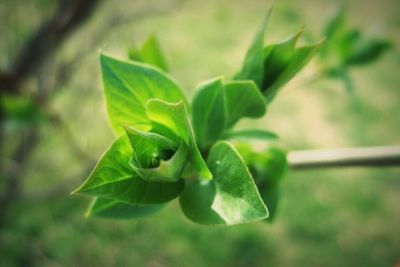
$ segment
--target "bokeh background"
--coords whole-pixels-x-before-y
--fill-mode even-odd
[[[89,17],[67,35],[56,49],[45,58],[19,86],[23,91],[23,99],[39,98],[40,111],[21,100],[10,100],[12,105],[25,107],[25,112],[3,124],[1,140],[2,158],[0,188],[5,205],[1,205],[0,242],[0,266],[400,266],[400,168],[356,168],[288,171],[282,183],[282,194],[279,211],[273,224],[259,223],[229,227],[205,227],[191,222],[184,217],[176,200],[156,215],[136,221],[122,221],[83,217],[90,199],[68,194],[86,178],[95,161],[112,141],[114,137],[107,120],[99,75],[98,53],[99,49],[117,57],[126,58],[128,49],[154,32],[159,39],[172,73],[191,97],[198,82],[220,75],[230,77],[237,71],[254,33],[270,6],[274,4],[274,11],[268,27],[267,41],[279,41],[306,25],[307,33],[301,42],[319,39],[324,24],[341,3],[329,0],[284,1],[236,0],[201,1],[189,0],[161,0],[135,1],[100,1]],[[354,0],[346,4],[349,23],[366,33],[385,37],[393,41],[394,47],[375,63],[352,69],[350,73],[354,84],[354,92],[351,96],[339,81],[324,78],[309,82],[318,66],[314,61],[286,86],[269,108],[266,117],[259,121],[245,120],[239,126],[259,126],[279,133],[283,146],[290,150],[360,146],[395,145],[400,143],[400,68],[400,6],[397,0],[366,1]],[[8,70],[31,37],[57,10],[57,1],[43,0],[1,0],[0,5],[0,71]],[[17,178],[16,186],[10,181],[10,177]],[[51,114],[51,119],[42,114]]]

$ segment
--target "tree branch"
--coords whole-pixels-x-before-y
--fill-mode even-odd
[[[318,150],[293,151],[288,153],[288,158],[289,166],[294,169],[310,169],[330,167],[357,167],[355,166],[370,167],[400,166],[400,146],[387,146],[385,147],[350,148]]]
[[[22,48],[8,71],[0,74],[0,98],[2,93],[7,93],[20,94],[22,91],[21,83],[28,77],[38,73],[48,57],[53,54],[56,49],[68,35],[86,20],[91,14],[101,0],[60,0],[57,10],[51,18],[40,27],[32,37]],[[2,173],[6,179],[4,186],[4,191],[0,198],[0,223],[5,221],[6,214],[10,203],[17,198],[20,192],[21,182],[25,164],[28,159],[30,154],[34,150],[39,139],[39,134],[37,129],[33,126],[24,137],[22,135],[22,140],[8,162],[8,167],[3,169],[3,162],[1,167],[2,171],[8,169]],[[0,107],[0,149],[3,151],[5,115]],[[5,165],[6,161],[2,159]]]
[[[28,76],[36,73],[47,57],[51,55],[67,36],[71,32],[85,21],[91,14],[100,0],[60,0],[57,10],[52,17],[39,28],[29,41],[27,41],[11,65],[9,70],[5,73],[0,74],[0,92],[17,93],[21,90],[20,83]]]

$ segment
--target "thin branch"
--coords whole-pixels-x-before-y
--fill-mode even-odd
[[[384,147],[351,148],[317,150],[293,151],[288,154],[288,158],[289,166],[294,169],[310,169],[330,167],[373,167],[396,166],[400,166],[400,146],[388,146]]]
[[[176,1],[171,1],[166,4],[162,5],[158,4],[158,5],[150,8],[140,9],[121,16],[121,14],[114,14],[103,23],[104,27],[107,27],[108,31],[111,31],[116,28],[133,23],[137,23],[144,19],[148,19],[166,14],[174,9],[178,6]],[[74,56],[70,61],[63,64],[59,67],[55,74],[58,80],[65,80],[69,77],[74,74],[74,70],[78,69],[76,66],[80,64],[83,60],[86,57],[92,52],[94,47],[98,47],[98,44],[101,44],[103,40],[108,35],[104,33],[104,28],[102,27],[95,32],[90,39],[90,42],[83,47],[80,47],[80,49]]]

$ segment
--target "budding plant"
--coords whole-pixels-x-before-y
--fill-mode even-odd
[[[352,68],[373,63],[378,60],[381,56],[393,46],[389,40],[373,36],[365,36],[359,29],[351,27],[348,22],[348,20],[344,7],[338,9],[334,15],[326,24],[324,28],[323,34],[328,40],[318,55],[320,68],[321,68],[321,76],[338,80],[342,82],[348,92],[353,92],[353,83],[349,72]]]
[[[105,152],[86,181],[75,192],[94,198],[87,215],[125,219],[132,219],[150,215],[161,209],[170,201],[177,198],[186,217],[196,223],[207,225],[232,225],[264,220],[269,222],[274,215],[279,198],[279,182],[287,165],[285,150],[272,146],[261,152],[252,150],[250,144],[238,143],[234,146],[230,141],[234,139],[248,140],[256,138],[267,142],[278,138],[274,133],[261,129],[234,130],[235,125],[243,118],[260,118],[265,115],[267,106],[272,102],[278,91],[304,67],[318,50],[322,42],[307,46],[295,47],[302,31],[282,42],[264,46],[264,36],[269,14],[255,36],[246,54],[241,68],[230,81],[219,77],[200,83],[192,101],[188,101],[176,81],[166,73],[168,68],[155,37],[150,37],[141,47],[129,51],[130,61],[119,60],[105,54],[99,55],[107,109],[111,125],[118,137]]]

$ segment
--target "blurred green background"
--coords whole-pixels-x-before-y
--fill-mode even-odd
[[[125,1],[102,1],[91,17],[68,36],[35,75],[25,80],[23,86],[29,95],[49,90],[46,109],[57,115],[56,124],[39,118],[26,122],[17,118],[7,123],[2,138],[2,170],[0,188],[3,195],[7,189],[6,169],[22,168],[19,194],[14,195],[0,226],[0,266],[398,266],[400,259],[400,168],[356,168],[296,171],[288,171],[282,183],[282,198],[277,216],[273,224],[259,223],[229,227],[206,227],[192,223],[184,217],[176,200],[154,216],[136,221],[122,221],[92,218],[87,219],[83,216],[90,199],[68,194],[88,176],[93,163],[114,139],[107,121],[99,74],[98,49],[104,50],[117,57],[126,58],[128,49],[154,32],[158,37],[173,75],[191,96],[198,82],[220,75],[230,77],[238,70],[245,52],[257,28],[273,1],[246,0],[230,1],[159,0]],[[360,146],[394,145],[400,143],[400,68],[400,6],[397,0],[365,1],[347,1],[348,22],[366,33],[387,37],[395,44],[378,62],[350,70],[354,85],[354,96],[350,96],[339,81],[325,79],[308,83],[318,65],[314,62],[286,86],[270,107],[264,120],[244,120],[239,126],[257,126],[278,132],[283,146],[290,150]],[[53,14],[57,2],[48,0],[2,0],[0,4],[0,69],[7,69],[24,44],[42,23]],[[323,26],[339,5],[338,0],[274,1],[274,12],[268,28],[267,42],[279,41],[306,25],[306,41],[320,39]],[[40,139],[23,164],[14,166],[9,158],[31,127],[37,128]]]

